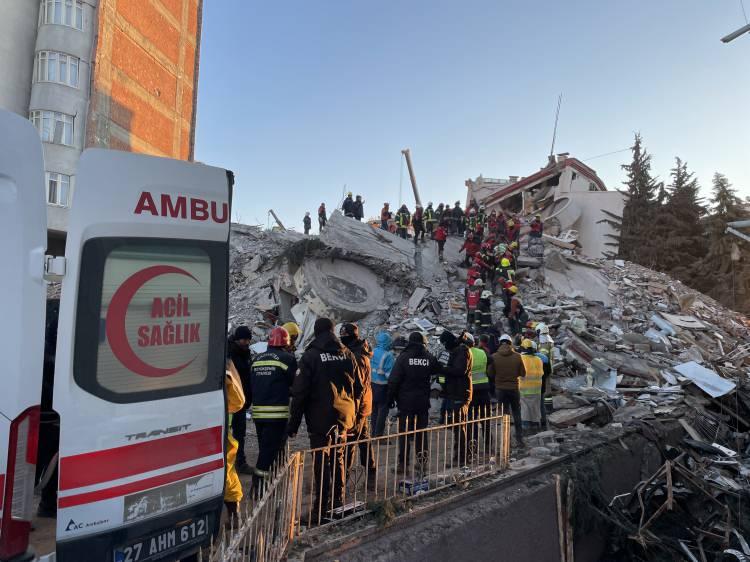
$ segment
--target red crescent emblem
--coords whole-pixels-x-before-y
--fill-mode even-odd
[[[159,276],[167,274],[176,274],[186,276],[198,282],[194,276],[181,268],[165,265],[158,265],[149,267],[139,271],[128,278],[115,292],[110,302],[105,322],[107,338],[114,355],[126,368],[139,375],[147,377],[163,377],[175,374],[188,366],[194,361],[195,357],[186,363],[172,368],[162,368],[156,367],[142,360],[133,350],[128,340],[125,323],[125,319],[129,305],[137,291],[149,281]]]

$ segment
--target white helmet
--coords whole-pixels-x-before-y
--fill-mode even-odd
[[[481,294],[481,298],[483,299],[487,299],[491,298],[492,294],[491,291],[487,290],[484,290]]]
[[[484,283],[482,279],[476,279],[474,283],[475,288],[476,287],[480,287],[484,285]]]
[[[473,345],[475,342],[474,336],[470,333],[469,332],[465,332],[463,335],[464,340]]]
[[[546,324],[542,323],[539,323],[536,328],[537,333],[540,334],[548,335],[550,332],[549,328]]]
[[[431,202],[432,201],[428,202],[428,206],[432,206],[434,204]]]

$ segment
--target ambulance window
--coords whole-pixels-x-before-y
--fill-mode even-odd
[[[221,388],[224,348],[223,328],[226,306],[226,244],[174,240],[94,239],[86,243],[82,257],[75,353],[75,379],[80,386],[98,396],[114,402],[135,402],[204,392]]]

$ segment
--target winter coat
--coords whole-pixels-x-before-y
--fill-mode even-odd
[[[388,396],[389,402],[396,401],[400,413],[409,415],[428,412],[430,405],[431,378],[439,373],[439,365],[437,359],[426,350],[425,346],[417,343],[410,343],[402,353],[397,358],[388,383]]]
[[[497,352],[492,355],[488,367],[488,374],[491,381],[494,381],[495,388],[499,390],[518,390],[518,379],[525,377],[526,372],[523,361],[520,354],[514,351],[511,345],[501,345]]]
[[[440,226],[435,230],[434,235],[434,239],[437,241],[445,241],[447,238],[447,234],[445,228],[442,226]]]
[[[235,341],[230,339],[229,344],[229,355],[240,377],[246,401],[249,404],[252,400],[250,374],[251,354],[250,350],[240,347]]]
[[[460,206],[457,206],[452,209],[452,215],[454,219],[463,219],[464,215],[464,213]]]
[[[288,431],[296,434],[304,414],[308,432],[312,434],[325,435],[336,428],[340,432],[348,432],[355,427],[358,405],[363,393],[357,361],[353,353],[349,350],[331,333],[325,333],[316,337],[309,345],[302,356],[292,389],[292,399]]]
[[[355,355],[359,369],[360,383],[363,389],[361,398],[358,405],[358,417],[361,419],[372,414],[372,401],[371,374],[372,370],[371,363],[373,352],[367,340],[363,339],[358,339],[346,345],[348,349]]]
[[[380,214],[381,221],[387,221],[391,219],[392,214],[389,208],[385,207],[381,210],[381,216]]]
[[[392,337],[386,332],[379,332],[376,336],[376,344],[371,361],[372,370],[371,379],[374,384],[387,384],[389,376],[393,368],[395,361],[395,356],[391,350],[392,342]]]
[[[421,229],[423,226],[423,214],[422,210],[418,208],[415,211],[412,218],[412,223],[415,228]]]
[[[342,205],[342,210],[346,216],[353,217],[354,215],[354,201],[351,197],[347,196],[344,201]]]
[[[303,224],[304,228],[309,229],[311,228],[311,219],[309,216],[305,216],[303,220]]]
[[[289,401],[290,391],[297,369],[297,362],[294,355],[278,347],[268,347],[266,352],[260,353],[255,357],[250,369],[250,377],[252,401],[251,410],[254,419],[265,420],[287,420],[289,413]]]
[[[360,201],[354,201],[353,207],[354,217],[354,218],[358,219],[362,219],[364,215],[363,207],[363,203],[360,199]]]
[[[318,210],[318,215],[319,219],[327,220],[326,211],[325,207],[321,205]]]
[[[463,403],[467,404],[471,402],[472,394],[472,372],[473,360],[469,349],[465,344],[460,344],[447,352],[447,356],[441,355],[441,362],[439,373],[445,377],[445,381],[443,389],[445,398],[459,403]]]

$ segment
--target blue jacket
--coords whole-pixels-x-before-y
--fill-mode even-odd
[[[387,384],[391,372],[395,363],[395,356],[391,350],[392,338],[387,332],[381,331],[375,335],[376,345],[371,361],[372,373],[372,384]]]

